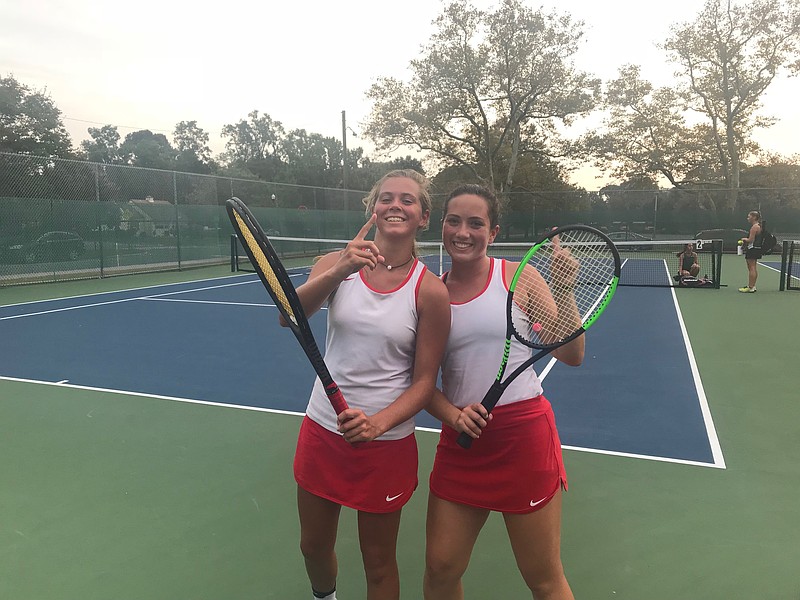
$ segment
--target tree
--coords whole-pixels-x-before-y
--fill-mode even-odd
[[[326,137],[316,133],[309,133],[302,129],[298,129],[290,132],[282,141],[281,146],[282,150],[281,154],[285,157],[285,173],[287,182],[320,187],[336,187],[341,184],[342,174],[341,166],[342,162],[342,143],[334,137]]]
[[[101,128],[88,127],[88,133],[92,139],[81,141],[81,148],[83,157],[90,162],[109,164],[117,164],[122,161],[119,150],[120,135],[116,126],[110,125],[106,125]]]
[[[593,131],[584,136],[582,143],[595,158],[595,165],[621,180],[636,180],[661,176],[668,180],[672,186],[679,187],[690,184],[695,180],[714,176],[714,170],[708,168],[708,157],[714,151],[702,127],[690,127],[686,120],[685,103],[677,91],[669,87],[654,88],[650,82],[641,79],[639,66],[625,65],[619,69],[618,78],[606,84],[603,100],[607,115],[599,131]]]
[[[128,134],[120,147],[119,152],[125,164],[142,167],[166,170],[174,168],[176,152],[172,147],[164,134],[155,134],[149,130],[140,130]]]
[[[364,131],[382,152],[406,146],[428,153],[428,159],[440,167],[462,165],[474,175],[502,192],[513,187],[520,158],[527,155],[558,157],[568,156],[572,149],[559,134],[557,127],[592,109],[599,86],[598,80],[574,68],[572,61],[583,33],[581,22],[573,22],[569,16],[530,10],[519,0],[503,0],[494,12],[477,11],[467,0],[455,0],[446,6],[435,22],[437,30],[419,58],[411,62],[412,77],[408,84],[393,78],[380,78],[367,93],[374,103]]]
[[[6,77],[0,77],[0,152],[27,154],[51,157],[72,157],[71,140],[61,119],[61,112],[46,91],[35,91],[16,80],[13,75]]]
[[[282,123],[274,120],[266,114],[260,116],[258,111],[254,110],[248,114],[248,120],[241,120],[234,124],[226,124],[222,130],[222,137],[227,138],[225,159],[231,166],[244,167],[264,180],[271,181],[276,180],[283,167],[282,144],[285,134]]]
[[[181,121],[176,125],[173,135],[173,142],[178,154],[176,158],[176,169],[183,172],[208,174],[212,171],[213,161],[211,157],[211,151],[209,145],[209,134],[198,126],[196,121]]]
[[[690,108],[703,117],[725,185],[728,190],[727,206],[731,211],[737,208],[737,198],[743,159],[757,148],[750,137],[754,128],[769,126],[774,121],[760,116],[761,98],[778,73],[785,71],[795,75],[800,69],[800,5],[794,0],[755,0],[743,6],[734,6],[730,0],[708,0],[694,22],[675,25],[663,46],[672,60],[679,64],[680,89]]]
[[[742,169],[740,181],[742,193],[741,201],[747,201],[750,207],[764,211],[776,208],[791,208],[800,209],[800,154],[790,158],[773,155],[768,155],[761,158],[758,163]]]

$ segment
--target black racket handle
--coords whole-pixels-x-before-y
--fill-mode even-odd
[[[490,413],[499,400],[504,390],[504,388],[499,381],[496,380],[489,389],[481,402],[488,412]],[[464,432],[461,432],[457,440],[458,445],[465,449],[469,449],[471,446],[474,440],[471,436]]]
[[[468,449],[472,446],[473,438],[466,433],[462,432],[459,436],[457,440],[458,445],[465,449]]]

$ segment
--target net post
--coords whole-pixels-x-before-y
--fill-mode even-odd
[[[786,239],[782,243],[781,266],[779,287],[779,291],[785,291],[788,283],[790,274],[787,267],[788,265],[789,243]]]
[[[236,272],[237,253],[237,249],[236,245],[237,241],[237,237],[235,233],[231,234],[230,247],[230,266],[231,272]]]
[[[713,269],[717,273],[713,273],[715,289],[720,289],[721,285],[721,277],[723,241],[721,240],[717,240],[713,242],[714,258],[712,259]]]

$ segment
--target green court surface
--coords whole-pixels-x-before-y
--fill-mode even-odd
[[[311,596],[300,555],[291,464],[300,417],[0,379],[0,600],[196,600],[305,599]],[[725,459],[725,470],[565,450],[570,489],[564,500],[562,559],[576,598],[627,600],[800,600],[800,391],[797,368],[800,292],[778,292],[778,274],[761,267],[758,294],[739,294],[747,272],[740,257],[724,256],[722,289],[680,289],[676,291]],[[493,514],[480,537],[464,582],[467,599],[530,598],[515,567],[500,517]],[[404,510],[399,547],[403,599],[421,599],[427,483],[437,437],[433,432],[417,432],[420,451],[420,488]],[[222,269],[0,289],[0,305],[223,275]],[[353,511],[344,510],[337,546],[340,564],[339,599],[364,599],[365,593]]]

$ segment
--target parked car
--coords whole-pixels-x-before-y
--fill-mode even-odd
[[[8,246],[6,253],[11,261],[32,263],[37,262],[75,260],[85,254],[85,244],[83,239],[77,234],[73,232],[57,231],[51,231],[43,234],[33,241]]]
[[[694,239],[709,240],[714,240],[721,239],[723,244],[723,252],[734,253],[737,251],[738,241],[743,238],[745,238],[750,234],[742,229],[710,229],[701,231],[695,234]]]

